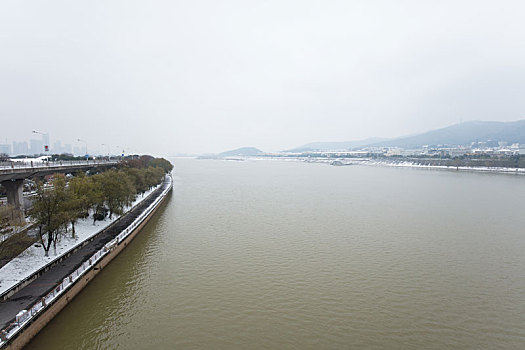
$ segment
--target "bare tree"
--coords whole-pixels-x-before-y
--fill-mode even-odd
[[[45,189],[44,184],[40,182],[37,186],[36,196],[33,202],[33,207],[30,212],[32,218],[38,228],[39,238],[45,252],[45,256],[49,256],[49,250],[52,244],[56,253],[56,244],[59,239],[60,233],[69,222],[69,216],[67,208],[69,200],[69,194],[66,188],[66,183],[64,177],[59,175],[55,175],[52,182],[53,186]]]

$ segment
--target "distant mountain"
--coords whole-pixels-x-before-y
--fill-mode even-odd
[[[494,142],[503,141],[510,144],[515,143],[525,144],[525,120],[521,120],[510,122],[480,121],[473,121],[457,124],[447,127],[430,131],[420,134],[372,143],[368,146],[388,147],[417,148],[426,145],[432,146],[441,145],[469,145],[473,142]]]
[[[481,121],[473,121],[457,124],[447,127],[429,131],[424,133],[391,139],[377,138],[371,138],[357,141],[335,142],[314,142],[292,149],[285,151],[286,152],[334,151],[345,150],[366,147],[388,147],[417,148],[427,145],[431,146],[444,145],[456,146],[465,145],[470,145],[474,142],[484,142],[497,145],[498,140],[509,144],[516,143],[525,144],[525,120],[509,122]]]
[[[254,147],[244,147],[237,149],[233,150],[224,152],[217,155],[220,158],[238,156],[255,156],[260,154],[264,152]]]
[[[317,142],[309,143],[299,147],[285,151],[288,152],[300,152],[319,151],[342,150],[348,150],[354,148],[365,146],[370,144],[390,140],[388,139],[375,137],[362,140],[351,141],[335,142]]]

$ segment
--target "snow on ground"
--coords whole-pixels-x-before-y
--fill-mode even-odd
[[[525,168],[516,168],[494,167],[478,166],[474,167],[470,166],[451,166],[439,165],[421,164],[409,161],[394,162],[382,161],[373,161],[369,160],[369,161],[361,163],[362,164],[381,166],[402,167],[419,168],[436,169],[455,170],[475,172],[505,173],[518,174],[525,174]]]
[[[458,166],[460,167],[453,166],[422,164],[410,161],[394,161],[364,158],[355,158],[351,159],[345,158],[315,158],[293,157],[248,157],[244,159],[255,160],[263,160],[272,161],[276,160],[281,161],[295,161],[311,163],[320,163],[331,164],[335,161],[342,163],[340,165],[357,165],[380,166],[396,167],[417,168],[434,169],[467,171],[474,172],[505,173],[508,174],[520,174],[525,175],[525,168],[485,167],[487,166]]]
[[[92,215],[85,219],[80,219],[75,225],[75,238],[71,238],[71,229],[68,227],[68,232],[63,235],[56,246],[56,256],[52,245],[49,251],[49,256],[45,257],[44,249],[40,246],[40,242],[35,243],[0,269],[0,294],[8,290],[21,281],[25,279],[49,263],[58,259],[70,250],[96,234],[116,220],[119,216],[113,215],[112,219],[107,218],[103,221],[96,221],[94,225]],[[126,208],[126,212],[138,204],[159,186],[145,192],[143,195],[139,194],[131,206]]]

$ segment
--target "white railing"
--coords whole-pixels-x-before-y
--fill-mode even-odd
[[[35,318],[51,303],[60,297],[66,290],[86,273],[90,269],[95,265],[106,255],[111,251],[137,228],[151,213],[168,193],[171,189],[172,185],[172,179],[168,175],[169,185],[131,224],[112,240],[104,245],[104,247],[98,251],[88,259],[83,262],[81,266],[72,273],[64,278],[63,281],[56,285],[53,290],[36,302],[31,308],[22,310],[15,316],[15,321],[0,331],[0,346],[2,346],[10,339],[14,336],[27,324],[34,318]]]

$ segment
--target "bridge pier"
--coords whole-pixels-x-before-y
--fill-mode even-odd
[[[22,215],[24,208],[23,186],[24,180],[22,179],[18,179],[16,180],[1,181],[2,186],[6,189],[7,193],[7,203],[13,206],[20,211]],[[25,216],[21,215],[22,218]]]

